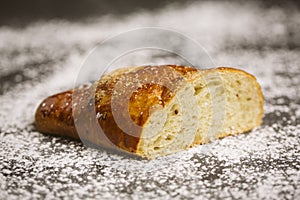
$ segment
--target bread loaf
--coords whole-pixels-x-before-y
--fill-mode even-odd
[[[35,115],[35,126],[41,132],[59,136],[64,136],[88,142],[95,145],[127,151],[151,159],[161,156],[171,154],[215,139],[246,132],[260,125],[263,117],[263,97],[260,85],[256,81],[255,77],[241,70],[222,67],[216,69],[202,70],[183,66],[166,65],[158,66],[132,67],[115,71],[103,77],[98,81],[88,86],[84,86],[48,97],[39,105]]]

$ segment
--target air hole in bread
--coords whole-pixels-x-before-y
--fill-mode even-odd
[[[198,95],[201,91],[204,86],[200,84],[198,86],[197,84],[194,88],[195,92],[194,91],[194,95]]]
[[[175,137],[174,136],[170,135],[167,135],[166,140],[171,140]]]
[[[178,104],[174,104],[171,108],[170,111],[174,113],[176,116],[179,112],[179,108]]]

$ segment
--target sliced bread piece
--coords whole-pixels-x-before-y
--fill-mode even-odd
[[[263,117],[263,98],[261,89],[254,76],[237,69],[221,67],[216,69],[202,70],[184,66],[166,65],[160,66],[132,67],[115,71],[105,76],[90,86],[85,86],[68,91],[46,98],[37,109],[35,117],[35,123],[38,130],[45,133],[79,139],[97,145],[117,149],[121,149],[151,159],[183,150],[196,145],[206,143],[214,139],[246,132],[260,125]]]

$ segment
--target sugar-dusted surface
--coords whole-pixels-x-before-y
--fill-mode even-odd
[[[135,13],[123,19],[102,18],[86,23],[73,23],[58,21],[34,24],[24,29],[0,28],[0,83],[0,199],[65,198],[142,198],[193,198],[210,199],[214,198],[271,199],[296,199],[300,197],[300,83],[299,34],[300,15],[298,10],[287,10],[283,8],[264,9],[254,4],[240,5],[236,3],[214,3],[197,3],[181,8],[171,6],[152,13]],[[255,75],[262,86],[265,97],[265,117],[262,126],[248,133],[233,137],[229,137],[170,156],[150,161],[134,159],[100,150],[90,149],[75,141],[43,135],[35,131],[33,124],[33,114],[38,103],[47,96],[72,87],[77,73],[85,54],[93,45],[107,37],[138,26],[160,26],[173,28],[194,38],[208,49],[211,56],[218,65],[239,67]],[[163,64],[173,60],[169,57],[152,57],[150,62]],[[146,61],[140,57],[129,60],[123,65],[140,64]]]

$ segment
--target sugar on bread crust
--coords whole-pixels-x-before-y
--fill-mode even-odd
[[[190,67],[170,65],[157,66],[133,67],[117,70],[105,76],[90,86],[85,86],[54,95],[47,98],[39,105],[35,115],[35,122],[37,129],[41,132],[59,136],[64,136],[82,140],[100,146],[111,148],[118,148],[151,159],[183,150],[193,146],[209,142],[210,140],[246,132],[260,125],[262,121],[264,100],[260,86],[254,76],[241,70],[224,67],[206,70],[198,70]]]

